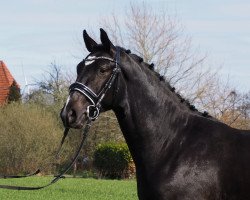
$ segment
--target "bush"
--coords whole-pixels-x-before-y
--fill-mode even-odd
[[[94,165],[97,170],[98,170],[100,175],[104,177],[111,178],[119,178],[117,179],[124,178],[128,178],[132,175],[131,172],[134,173],[134,170],[131,171],[131,166],[133,166],[133,163],[132,158],[127,145],[124,143],[119,144],[113,143],[107,143],[99,145],[94,153]]]
[[[14,174],[31,172],[42,166],[48,166],[45,171],[50,172],[53,168],[53,166],[48,164],[53,160],[57,146],[60,142],[60,139],[62,135],[62,131],[56,120],[51,113],[47,112],[44,108],[31,104],[13,103],[0,107],[0,174]]]
[[[15,101],[17,102],[21,100],[21,97],[20,88],[16,82],[15,79],[9,89],[8,98],[8,103],[14,102]]]

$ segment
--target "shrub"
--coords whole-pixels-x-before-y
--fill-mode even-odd
[[[127,145],[124,143],[117,144],[115,143],[106,143],[98,145],[96,150],[94,153],[94,165],[97,170],[98,170],[100,175],[109,178],[119,178],[117,179],[123,178],[127,178],[131,175],[130,171],[133,161]]]
[[[15,80],[14,80],[12,84],[9,89],[8,98],[8,103],[10,103],[14,101],[20,101],[21,99],[20,87],[18,85]]]
[[[47,165],[53,160],[56,149],[60,141],[62,135],[62,131],[56,120],[51,113],[47,112],[44,108],[31,104],[13,103],[0,107],[0,174],[13,174],[31,172],[41,166],[48,166],[45,171],[49,172],[53,169],[52,165]]]

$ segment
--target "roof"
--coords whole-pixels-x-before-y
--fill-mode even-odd
[[[8,95],[10,86],[11,86],[14,81],[15,83],[15,80],[8,69],[4,62],[0,60],[0,104],[2,104],[6,102]]]

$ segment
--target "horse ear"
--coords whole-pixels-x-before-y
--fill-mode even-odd
[[[101,41],[105,50],[109,52],[110,52],[111,48],[114,47],[114,46],[110,40],[106,32],[101,28],[100,29],[100,35]]]
[[[86,47],[89,52],[93,52],[94,47],[98,45],[97,44],[87,33],[85,29],[83,32],[83,36]]]

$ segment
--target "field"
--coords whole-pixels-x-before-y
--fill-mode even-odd
[[[94,179],[74,178],[66,178],[59,181],[53,185],[41,190],[35,191],[17,191],[2,189],[0,189],[0,199],[3,200],[57,200],[95,200],[134,200],[138,199],[136,192],[136,182],[133,180],[98,180]],[[16,185],[29,186],[39,186],[44,185],[50,182],[52,178],[44,177],[31,177],[33,178],[17,179],[0,179],[0,184]]]

